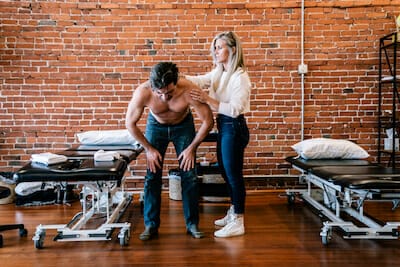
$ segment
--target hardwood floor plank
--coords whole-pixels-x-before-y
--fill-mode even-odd
[[[80,209],[80,202],[74,202],[71,206],[57,205],[26,207],[16,207],[12,204],[0,205],[0,224],[24,223],[28,231],[28,237],[19,237],[17,230],[2,232],[5,247],[0,248],[1,266],[79,266],[87,265],[108,266],[235,266],[352,266],[397,266],[400,261],[400,240],[347,240],[334,231],[332,242],[327,246],[322,245],[319,234],[323,220],[301,202],[296,202],[294,206],[289,206],[284,192],[268,191],[248,191],[245,220],[246,235],[232,238],[213,238],[214,220],[224,215],[228,206],[228,203],[201,203],[200,211],[200,228],[207,233],[204,239],[195,239],[186,234],[182,211],[182,202],[168,199],[168,194],[163,194],[161,225],[158,238],[144,243],[137,237],[143,229],[143,218],[140,212],[140,206],[136,197],[124,215],[122,220],[132,222],[131,238],[127,247],[121,247],[117,238],[118,230],[116,230],[111,241],[63,242],[54,242],[55,231],[48,230],[43,249],[36,249],[31,239],[37,225],[67,223]],[[391,211],[391,203],[368,204],[365,209],[373,215],[394,221],[400,221],[400,210]]]

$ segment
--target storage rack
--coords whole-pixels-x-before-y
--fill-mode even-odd
[[[400,77],[397,73],[397,64],[398,50],[400,46],[399,38],[400,36],[398,32],[394,32],[381,38],[379,44],[379,94],[378,117],[378,163],[383,163],[384,159],[388,159],[387,165],[389,166],[396,167],[396,156],[400,154],[396,149],[395,142],[397,136],[392,136],[394,137],[391,143],[391,149],[385,149],[383,139],[383,133],[385,129],[393,128],[393,133],[399,133],[399,117],[397,113],[398,106],[400,103],[400,98],[398,90],[398,82]]]
[[[199,185],[200,197],[228,197],[229,195],[228,187],[226,183],[204,183],[203,179],[199,179],[200,181]],[[220,170],[217,162],[212,162],[207,166],[197,165],[197,173],[199,177],[203,177],[205,175],[209,174],[213,174],[220,175]],[[203,143],[207,142],[216,143],[217,139],[218,133],[209,133],[207,137],[203,141]]]

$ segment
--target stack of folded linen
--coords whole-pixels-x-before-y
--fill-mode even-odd
[[[109,151],[99,150],[95,152],[94,156],[94,160],[97,161],[112,161],[120,158],[120,154],[118,152],[114,151]]]
[[[43,152],[45,153],[33,154],[31,156],[31,161],[36,163],[40,163],[46,165],[56,164],[59,163],[65,162],[69,159],[66,156],[62,155],[55,154],[48,152]]]

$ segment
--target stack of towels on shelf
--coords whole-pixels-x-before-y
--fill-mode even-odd
[[[31,156],[31,161],[35,163],[38,163],[46,165],[47,165],[55,164],[65,162],[69,159],[66,156],[62,155],[55,154],[48,152],[43,152],[45,153],[33,154]]]
[[[95,152],[94,156],[94,160],[97,161],[112,161],[120,158],[120,154],[118,152],[114,151],[109,151],[99,150]]]

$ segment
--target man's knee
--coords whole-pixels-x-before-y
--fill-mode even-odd
[[[180,176],[181,174],[181,181],[183,186],[188,185],[196,185],[198,181],[198,178],[195,170],[193,169],[194,170],[185,171],[181,171]]]

